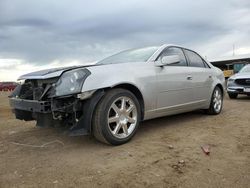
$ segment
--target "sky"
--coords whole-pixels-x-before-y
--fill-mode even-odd
[[[202,0],[198,1],[190,0],[156,0],[152,1],[144,0],[62,0],[58,1],[54,0],[45,0],[41,1],[27,0],[0,0],[0,81],[15,80],[21,75],[32,71],[55,67],[75,65],[83,64],[98,61],[105,57],[125,49],[155,45],[161,45],[165,43],[177,44],[195,50],[208,59],[232,55],[234,45],[236,55],[245,54],[250,53],[250,0]]]

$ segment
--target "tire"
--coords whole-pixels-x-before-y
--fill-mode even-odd
[[[216,115],[220,114],[221,111],[223,106],[223,96],[222,91],[217,85],[214,90],[211,98],[210,105],[209,109],[206,110],[206,113],[210,115]]]
[[[138,129],[139,123],[141,119],[141,114],[140,105],[137,99],[134,94],[127,90],[118,88],[114,89],[108,91],[100,101],[97,106],[93,117],[92,124],[94,137],[99,141],[109,144],[114,145],[120,145],[125,143],[129,141],[135,134],[137,129]]]
[[[228,93],[230,99],[236,99],[238,95],[237,93]]]

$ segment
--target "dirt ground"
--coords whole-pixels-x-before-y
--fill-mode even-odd
[[[26,122],[15,120],[8,106],[7,93],[0,93],[0,187],[116,187],[204,187],[240,187],[244,188],[249,187],[250,181],[250,97],[241,97],[236,100],[230,100],[226,97],[222,113],[217,116],[208,116],[199,111],[147,121],[142,123],[135,137],[127,144],[115,147],[100,143],[90,136],[80,137],[69,137],[59,130],[52,128],[36,128],[34,122]],[[207,143],[210,147],[210,155],[205,155],[200,147]]]

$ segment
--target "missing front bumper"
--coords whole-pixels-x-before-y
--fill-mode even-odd
[[[91,133],[91,123],[95,108],[99,101],[106,92],[103,90],[99,90],[92,95],[91,98],[84,100],[74,97],[52,99],[49,101],[42,101],[22,99],[17,98],[13,97],[10,98],[10,105],[13,110],[15,114],[17,119],[28,121],[31,120],[37,120],[37,126],[43,127],[54,126],[60,125],[68,130],[71,136],[87,135]]]

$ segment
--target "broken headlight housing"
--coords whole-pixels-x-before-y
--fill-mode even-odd
[[[75,69],[73,70],[67,71],[63,73],[55,85],[55,96],[62,96],[67,95],[80,93],[84,82],[89,75],[90,75],[90,71],[86,69]]]

